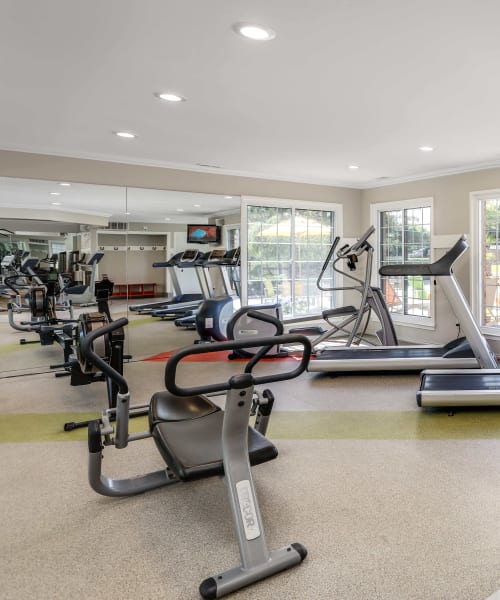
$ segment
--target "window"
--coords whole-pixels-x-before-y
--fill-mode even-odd
[[[500,189],[486,192],[475,192],[471,194],[472,204],[472,242],[473,246],[472,281],[471,289],[473,290],[472,301],[473,312],[482,330],[493,335],[500,335]]]
[[[431,224],[432,198],[424,198],[415,200],[371,205],[372,220],[375,224],[378,235],[378,267],[391,264],[424,263],[431,262]],[[432,325],[431,278],[422,276],[400,276],[396,277],[379,277],[379,283],[391,314],[395,320]]]
[[[225,226],[226,236],[226,244],[227,250],[234,249],[240,247],[240,224],[236,225],[231,225]]]
[[[284,317],[288,319],[319,315],[323,309],[332,307],[334,293],[321,291],[317,288],[316,281],[334,238],[334,227],[338,229],[340,206],[320,205],[305,202],[301,203],[289,201],[263,201],[259,199],[248,199],[243,202],[243,211],[247,226],[241,229],[246,231],[246,253],[242,243],[242,262],[246,266],[247,289],[247,304],[281,303]]]

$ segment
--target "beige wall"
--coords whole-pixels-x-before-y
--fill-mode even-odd
[[[362,190],[361,195],[363,207],[364,225],[368,225],[370,216],[370,203],[385,202],[432,196],[434,200],[434,235],[465,233],[470,233],[469,219],[470,221],[469,208],[470,192],[489,189],[500,188],[500,168],[495,168],[411,182],[370,189]]]

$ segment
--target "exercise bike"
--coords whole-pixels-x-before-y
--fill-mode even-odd
[[[15,310],[12,302],[7,303],[8,320],[11,327],[16,330],[24,332],[35,332],[39,335],[39,340],[28,340],[24,338],[20,340],[20,345],[38,343],[44,346],[57,343],[63,348],[64,362],[68,361],[71,355],[76,325],[71,304],[61,307],[69,311],[69,319],[63,319],[58,316],[56,309],[61,308],[57,303],[57,297],[60,292],[59,277],[57,272],[38,273],[34,270],[39,260],[35,258],[28,258],[23,264],[23,271],[25,278],[29,278],[31,282],[29,289],[29,306],[32,320],[16,323],[13,314]],[[10,277],[5,280],[12,290],[16,291],[16,284]]]
[[[51,365],[50,369],[64,369],[56,373],[56,377],[70,376],[70,386],[88,385],[95,382],[104,382],[106,386],[108,408],[115,408],[118,391],[118,387],[114,380],[87,360],[81,349],[81,342],[85,337],[112,322],[108,301],[112,294],[114,283],[104,274],[102,280],[95,283],[94,290],[97,306],[97,312],[80,314],[77,324],[72,356],[66,363]],[[94,348],[95,352],[119,374],[123,374],[124,360],[130,360],[132,356],[124,353],[125,334],[123,327],[114,329],[109,333],[100,337]],[[65,422],[63,431],[71,431],[78,428],[88,427],[90,420],[74,422]]]
[[[306,370],[311,350],[310,342],[302,335],[288,335],[254,340],[221,342],[207,345],[194,345],[177,351],[166,363],[165,380],[167,390],[154,394],[149,404],[136,407],[130,406],[130,394],[126,379],[98,356],[91,347],[98,338],[127,323],[127,319],[120,319],[89,334],[82,340],[82,352],[86,359],[111,377],[119,387],[117,409],[105,411],[101,421],[90,422],[88,434],[89,456],[89,481],[94,491],[107,496],[128,496],[179,482],[224,475],[241,557],[241,565],[204,580],[199,587],[201,597],[209,599],[218,598],[300,563],[307,556],[307,550],[300,544],[294,543],[271,552],[267,548],[259,506],[250,466],[277,458],[277,449],[256,426],[250,427],[248,422],[253,403],[254,386],[295,378]],[[181,387],[176,383],[177,368],[183,358],[202,353],[256,347],[261,347],[246,365],[243,372],[226,381],[193,387]],[[103,450],[108,445],[122,450],[130,442],[150,437],[153,439],[168,468],[130,479],[113,479],[102,474]],[[252,369],[275,343],[301,343],[304,349],[300,364],[291,371],[259,376],[252,375]],[[134,410],[149,408],[149,430],[138,434],[128,434],[128,420]],[[212,402],[206,394],[226,392],[225,411]],[[116,414],[116,428],[112,427],[109,417]]]

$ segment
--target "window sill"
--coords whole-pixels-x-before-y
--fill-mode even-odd
[[[395,326],[414,328],[418,329],[431,330],[435,330],[436,328],[435,323],[433,319],[428,319],[424,320],[410,317],[399,317],[399,319],[397,315],[391,315],[393,322]],[[500,330],[498,334],[500,337]]]

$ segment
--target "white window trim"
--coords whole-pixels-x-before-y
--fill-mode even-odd
[[[247,304],[248,298],[248,206],[265,206],[283,208],[294,208],[315,210],[330,211],[335,212],[335,235],[342,237],[343,233],[343,205],[336,203],[316,202],[305,200],[292,200],[264,197],[241,196],[241,228],[240,232],[241,254],[241,300],[243,305]]]
[[[372,285],[379,287],[379,249],[380,243],[379,220],[379,213],[392,210],[396,210],[418,208],[430,206],[431,212],[431,262],[435,260],[434,255],[434,220],[433,197],[422,197],[418,198],[370,204],[370,222],[375,228],[375,233],[376,239],[374,247],[374,254],[373,258],[375,267],[372,273]],[[435,294],[431,294],[431,314],[430,318],[391,313],[391,317],[394,322],[400,325],[406,325],[418,328],[429,329],[436,329],[435,321],[436,303]]]
[[[470,221],[471,225],[470,242],[470,284],[471,290],[470,297],[471,309],[476,321],[480,327],[481,332],[489,337],[500,338],[500,332],[498,328],[486,327],[481,324],[481,316],[480,312],[481,304],[481,300],[480,293],[482,289],[482,270],[480,244],[482,236],[481,226],[480,211],[481,201],[500,197],[500,189],[490,189],[488,190],[474,191],[470,193]]]
[[[226,248],[229,247],[229,240],[230,232],[233,230],[240,230],[240,243],[241,241],[241,225],[236,223],[234,224],[224,225],[223,227],[224,231],[224,235],[223,237],[225,241],[225,244]]]

